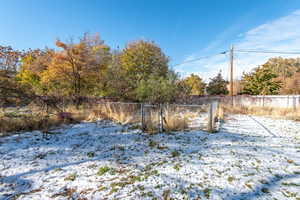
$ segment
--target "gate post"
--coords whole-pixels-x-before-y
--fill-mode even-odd
[[[208,129],[207,127],[208,131],[209,132],[213,132],[213,115],[212,111],[213,111],[212,103],[209,104],[208,115]]]
[[[159,132],[163,132],[163,104],[160,104],[159,107]]]
[[[141,103],[141,127],[144,132],[145,128],[145,118],[144,109],[144,105],[145,104]]]

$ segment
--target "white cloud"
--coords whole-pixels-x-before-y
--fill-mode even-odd
[[[284,51],[295,51],[300,49],[300,10],[298,10],[288,15],[266,23],[252,29],[245,33],[241,33],[238,35],[238,39],[235,43],[235,49],[258,49]],[[187,63],[176,67],[176,70],[186,72],[186,74],[195,73],[200,75],[206,80],[216,75],[217,72],[221,69],[225,78],[228,78],[228,56],[220,55],[219,56],[213,57],[209,59],[201,60],[191,63]],[[271,57],[279,56],[286,57],[296,57],[297,55],[264,54],[245,53],[235,53],[235,76],[240,77],[243,71],[248,71],[267,61]],[[183,60],[186,61],[191,60],[202,56],[199,54],[194,54],[190,56],[188,56]],[[212,49],[221,41],[218,39],[210,43],[207,48]]]

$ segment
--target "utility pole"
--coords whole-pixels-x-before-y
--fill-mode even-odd
[[[233,106],[233,65],[234,53],[234,49],[233,45],[231,45],[230,54],[230,89],[231,103]]]

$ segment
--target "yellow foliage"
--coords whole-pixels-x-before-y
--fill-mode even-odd
[[[134,74],[137,79],[139,80],[147,78],[151,73],[163,76],[167,74],[168,68],[168,59],[163,53],[160,48],[153,43],[144,41],[140,40],[142,41],[138,41],[130,43],[127,46],[123,51],[120,57],[121,67],[130,74]]]
[[[198,75],[192,74],[190,76],[184,79],[184,84],[186,84],[191,90],[190,94],[193,95],[204,95],[204,93],[206,85],[203,81]]]

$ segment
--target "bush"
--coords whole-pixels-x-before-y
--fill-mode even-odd
[[[165,77],[159,77],[155,75],[150,75],[149,79],[140,81],[137,88],[136,88],[135,92],[137,100],[142,101],[140,102],[159,103],[164,103],[171,102],[175,101],[175,100],[178,95],[180,91],[180,89],[178,85],[178,78],[176,74],[172,72],[168,72],[170,73]]]

